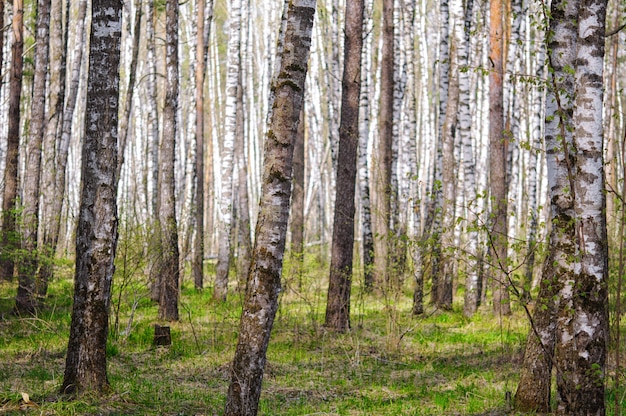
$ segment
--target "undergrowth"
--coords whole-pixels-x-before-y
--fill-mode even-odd
[[[307,259],[304,276],[292,277],[286,265],[280,305],[270,343],[259,413],[265,415],[508,415],[508,399],[515,390],[528,323],[519,310],[512,317],[494,318],[487,308],[470,319],[462,317],[462,304],[455,304],[452,311],[428,310],[424,316],[412,317],[410,283],[390,301],[379,295],[364,293],[356,281],[353,291],[352,330],[345,334],[332,333],[323,327],[327,266],[315,259]],[[180,322],[170,323],[174,345],[168,348],[152,346],[153,327],[157,320],[157,306],[150,301],[144,280],[115,277],[110,334],[108,348],[108,374],[113,393],[105,397],[84,396],[71,401],[57,393],[62,380],[70,320],[72,289],[71,271],[67,270],[51,284],[48,298],[36,317],[16,317],[11,314],[17,283],[0,282],[0,414],[61,415],[218,415],[222,413],[229,380],[229,369],[237,339],[241,296],[232,285],[227,304],[215,303],[209,288],[198,293],[189,280],[184,281],[181,289]],[[209,281],[213,271],[208,264]]]

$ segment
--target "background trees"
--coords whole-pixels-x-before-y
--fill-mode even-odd
[[[356,235],[354,250],[338,248],[346,263],[332,269],[351,268],[341,290],[357,290],[359,303],[373,300],[366,293],[384,294],[393,311],[392,296],[415,290],[415,315],[429,310],[462,308],[469,318],[484,304],[505,314],[528,304],[530,312],[538,312],[532,297],[549,289],[567,304],[569,285],[550,285],[554,274],[570,272],[560,262],[579,236],[592,240],[565,222],[582,215],[566,194],[588,185],[551,176],[554,171],[574,169],[577,130],[574,101],[582,97],[573,86],[578,60],[564,52],[565,64],[552,55],[546,71],[546,36],[553,52],[557,46],[546,26],[557,28],[561,11],[544,12],[540,3],[531,0],[482,4],[469,1],[368,1],[364,5],[361,92],[358,107],[358,186],[354,196],[343,190],[352,187],[352,179],[344,180],[340,114],[349,108],[340,97],[340,68],[353,62],[339,53],[349,42],[339,35],[347,20],[343,0],[322,0],[312,36],[295,159],[292,228],[286,236],[298,258],[298,285],[292,285],[291,275],[284,276],[287,290],[301,290],[312,258],[331,276],[332,236]],[[260,237],[248,224],[259,221],[267,122],[271,118],[277,93],[270,80],[279,74],[287,52],[281,15],[290,2],[246,0],[229,4],[194,1],[164,7],[152,2],[126,2],[121,40],[119,97],[122,101],[118,196],[121,220],[134,231],[141,257],[154,260],[139,266],[141,279],[148,275],[165,278],[156,285],[164,319],[176,319],[180,286],[194,270],[198,287],[211,287],[210,295],[224,301],[235,265],[245,288],[249,268],[251,242]],[[32,311],[32,299],[20,300],[36,291],[43,300],[56,258],[77,258],[73,241],[77,233],[82,157],[80,149],[86,104],[85,27],[89,28],[88,2],[51,1],[50,35],[35,35],[35,1],[7,5],[4,55],[0,129],[5,193],[3,197],[3,240],[2,259],[25,266],[28,252],[42,260],[21,276],[15,310]],[[623,154],[623,51],[617,47],[626,35],[612,29],[606,63],[603,130],[609,195],[621,195]],[[616,235],[621,201],[616,196],[608,200],[608,235]],[[49,37],[51,62],[47,73],[41,74],[40,55]],[[613,29],[621,27],[624,11],[614,4],[609,20]],[[42,130],[42,173],[36,173],[36,155]],[[19,21],[24,16],[25,49],[20,52]],[[350,206],[346,219],[332,210],[343,203]],[[46,103],[40,107],[42,79],[47,86]],[[9,73],[25,73],[21,87]],[[5,276],[12,277],[14,266],[7,262]],[[561,318],[560,332],[572,324]],[[545,305],[552,315],[560,305]],[[542,326],[538,313],[533,324]]]

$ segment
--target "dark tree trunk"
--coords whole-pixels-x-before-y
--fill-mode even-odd
[[[76,240],[76,261],[74,301],[64,378],[61,389],[62,393],[106,392],[109,388],[106,369],[106,345],[108,333],[108,317],[110,306],[111,285],[114,269],[114,261],[117,239],[117,181],[115,177],[117,162],[117,137],[120,47],[121,34],[122,4],[121,0],[94,0],[92,4],[92,32],[90,40],[90,59],[86,110],[85,131],[82,154],[82,176],[81,197]],[[108,30],[98,30],[104,26]]]
[[[244,128],[245,124],[245,114],[243,104],[243,84],[240,80],[237,95],[237,114],[241,115],[237,121],[237,126],[235,148],[235,161],[237,168],[237,180],[235,198],[237,214],[235,218],[238,233],[237,238],[237,258],[236,262],[239,287],[245,291],[246,282],[249,272],[251,252],[252,250],[250,216],[248,193],[248,175]]]
[[[192,268],[194,279],[194,285],[197,290],[202,290],[204,282],[204,175],[205,168],[204,161],[204,148],[205,144],[204,133],[204,99],[205,69],[206,65],[205,56],[205,43],[204,39],[205,25],[204,0],[198,0],[197,5],[197,33],[195,78],[196,96],[195,100],[196,114],[195,137],[196,152],[195,175],[195,184],[196,188],[195,197],[195,229],[196,233],[194,243],[193,251]]]
[[[373,165],[377,167],[373,171],[375,180],[376,198],[376,207],[374,224],[376,237],[374,243],[374,267],[375,279],[379,285],[387,285],[389,278],[389,244],[392,186],[391,180],[393,132],[394,74],[394,29],[393,22],[394,0],[383,0],[382,49],[381,74],[381,89],[379,123],[379,144]]]
[[[344,69],[342,83],[342,98],[338,156],[336,190],[331,260],[325,324],[328,327],[340,332],[346,332],[350,327],[350,296],[352,277],[353,248],[354,242],[355,200],[356,175],[359,123],[359,104],[361,77],[361,55],[363,43],[363,22],[364,2],[360,0],[347,2],[345,12]]]
[[[31,112],[30,137],[27,145],[26,168],[24,175],[23,217],[21,230],[23,255],[18,264],[19,284],[16,299],[16,311],[21,314],[34,312],[36,307],[36,277],[38,266],[37,244],[38,238],[40,186],[41,159],[42,145],[46,121],[45,117],[46,97],[46,79],[48,71],[49,55],[50,0],[39,0],[37,8],[37,23],[35,65],[35,69],[33,85],[33,99]]]
[[[163,112],[163,135],[160,152],[159,189],[159,216],[161,243],[159,275],[159,318],[164,320],[175,321],[179,318],[178,308],[179,262],[178,235],[175,208],[175,175],[174,175],[177,127],[176,116],[178,105],[179,86],[178,79],[178,0],[166,0],[166,91],[165,104]]]
[[[294,272],[299,284],[301,284],[304,260],[304,202],[305,194],[304,190],[305,182],[305,128],[304,105],[300,116],[300,120],[294,145],[292,185],[291,213],[290,217],[291,245],[291,256],[294,263]]]
[[[494,281],[494,288],[493,299],[494,313],[506,315],[511,314],[508,289],[507,262],[507,191],[506,164],[508,141],[504,130],[503,93],[503,44],[504,32],[502,19],[503,9],[503,0],[491,0],[490,7],[490,39],[489,44],[492,67],[489,74],[489,134],[490,148],[489,171],[491,206],[490,252],[491,274]]]
[[[231,377],[225,409],[226,416],[241,416],[257,414],[268,343],[278,304],[290,202],[293,149],[300,113],[303,103],[304,88],[311,42],[311,36],[316,4],[315,0],[296,0],[290,2],[284,44],[290,46],[281,58],[280,70],[272,82],[275,95],[265,145],[265,156],[261,197],[256,232],[256,238],[239,332],[239,338],[231,371]]]
[[[12,32],[13,36],[9,99],[8,130],[4,182],[2,214],[2,234],[0,242],[0,277],[8,281],[13,278],[15,265],[14,260],[15,252],[19,243],[19,236],[16,229],[17,218],[16,205],[18,182],[18,165],[20,130],[20,106],[23,70],[23,0],[13,0],[13,11]]]

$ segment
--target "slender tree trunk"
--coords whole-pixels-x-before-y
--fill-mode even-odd
[[[122,2],[118,0],[92,0],[92,33],[90,39],[90,58],[85,127],[82,157],[82,176],[81,199],[76,242],[76,262],[74,300],[64,378],[61,389],[61,393],[76,393],[93,392],[101,394],[109,390],[106,368],[106,345],[108,333],[108,319],[117,235],[117,182],[115,175],[117,164],[117,136],[120,46],[122,21]]]
[[[282,57],[278,74],[272,83],[275,97],[265,145],[263,183],[256,232],[256,238],[240,326],[238,342],[233,363],[225,410],[227,416],[257,415],[267,349],[274,319],[277,309],[289,211],[289,202],[291,194],[291,181],[293,148],[303,102],[304,87],[311,41],[311,35],[316,5],[315,0],[295,0],[290,2],[285,35],[285,44],[291,47]]]
[[[46,80],[48,72],[49,53],[50,9],[51,4],[50,0],[39,0],[37,7],[37,23],[35,63],[35,69],[33,85],[33,99],[31,111],[30,136],[27,146],[26,165],[24,176],[25,187],[24,185],[22,220],[21,230],[23,255],[18,264],[18,274],[19,282],[16,300],[16,311],[21,314],[35,313],[36,303],[36,278],[38,266],[38,255],[37,251],[39,216],[40,182],[42,144],[46,123]]]
[[[119,128],[119,152],[118,165],[116,171],[116,177],[119,182],[122,167],[125,161],[125,153],[127,145],[127,141],[130,117],[132,112],[132,106],[135,87],[135,83],[140,45],[142,10],[142,1],[139,0],[135,7],[134,28],[131,60],[129,70],[129,76],[126,97]]]
[[[56,199],[56,171],[58,167],[56,161],[56,149],[57,139],[61,136],[64,107],[66,74],[66,49],[64,44],[63,19],[63,0],[52,0],[51,4],[50,27],[49,62],[50,66],[48,96],[49,108],[43,146],[42,187],[41,185],[42,200],[47,202],[41,206],[41,219],[42,249],[40,253],[40,267],[36,285],[37,296],[43,297],[47,294],[48,282],[52,276],[53,269],[52,262],[55,255],[56,247],[49,235],[56,224],[52,211],[53,204],[48,202]]]
[[[2,237],[0,241],[0,248],[2,252],[0,259],[0,276],[5,280],[11,280],[14,274],[15,258],[15,251],[18,247],[19,239],[16,228],[17,218],[16,203],[18,188],[18,164],[20,133],[20,107],[23,71],[23,0],[13,0],[13,9],[12,33],[13,37],[10,79],[8,126],[7,146],[4,179],[2,215]]]
[[[248,173],[246,153],[246,139],[244,130],[246,121],[243,104],[243,84],[240,79],[237,97],[237,113],[241,115],[237,121],[236,146],[235,144],[234,155],[237,171],[236,196],[236,210],[238,214],[235,219],[237,222],[238,237],[237,250],[237,270],[239,286],[245,289],[251,261],[252,244],[251,237],[250,212],[248,194]]]
[[[373,266],[374,244],[372,229],[370,189],[370,170],[368,166],[368,147],[370,132],[370,94],[372,94],[371,81],[372,63],[373,21],[372,17],[373,9],[373,0],[367,0],[365,8],[367,16],[364,20],[364,34],[367,34],[364,40],[362,59],[361,84],[360,105],[359,153],[358,162],[359,193],[361,200],[362,257],[365,289],[369,291],[373,288],[374,282]]]
[[[66,186],[66,178],[70,140],[72,133],[72,124],[78,96],[83,55],[86,43],[85,23],[87,8],[87,0],[80,0],[78,10],[75,36],[78,45],[71,68],[69,87],[63,112],[62,129],[56,150],[55,182],[52,202],[50,204],[50,226],[44,237],[44,244],[51,256],[56,252],[60,234],[63,205],[67,193]],[[53,276],[52,263],[47,261],[40,273],[40,279],[46,288],[47,282]],[[69,23],[66,28],[64,49],[67,53]],[[69,0],[65,9],[69,10]]]
[[[166,5],[166,90],[165,105],[163,111],[163,134],[160,151],[159,190],[159,216],[161,239],[161,244],[159,304],[159,319],[178,321],[179,267],[178,232],[176,212],[175,175],[174,173],[177,131],[177,115],[179,91],[178,48],[178,0],[167,0]]]
[[[204,173],[204,141],[204,92],[205,70],[205,49],[204,36],[205,18],[204,13],[205,9],[204,4],[205,0],[197,0],[196,49],[196,56],[195,79],[196,92],[195,103],[196,114],[195,135],[196,156],[195,175],[195,229],[196,233],[194,243],[192,266],[195,288],[200,291],[203,287],[204,277]]]
[[[218,257],[213,297],[218,300],[225,301],[228,293],[228,277],[232,252],[231,242],[233,215],[232,217],[233,203],[233,173],[234,145],[237,127],[237,93],[240,82],[240,76],[241,58],[240,54],[241,46],[241,0],[235,0],[230,3],[228,54],[228,60],[226,82],[226,93],[224,137],[222,144],[221,159],[221,191],[219,207],[220,211],[220,222],[218,226]]]
[[[459,81],[457,76],[453,76],[449,80],[446,109],[442,127],[442,181],[443,195],[441,241],[442,256],[440,274],[437,280],[438,286],[436,292],[437,296],[435,304],[439,308],[448,310],[452,309],[453,293],[453,285],[455,246],[454,238],[455,222],[456,188],[455,134],[457,129],[457,124],[459,105]],[[449,69],[452,74],[458,74],[458,61],[457,50],[461,37],[459,33],[461,26],[462,5],[459,0],[453,0],[450,9],[450,15],[452,34],[449,44]]]
[[[489,167],[491,206],[490,246],[492,275],[494,282],[494,291],[493,295],[494,313],[505,315],[510,314],[510,308],[508,287],[507,242],[507,193],[506,162],[508,143],[507,136],[504,130],[503,109],[503,40],[504,36],[503,21],[503,0],[490,0],[490,58],[492,66],[489,76],[489,96],[490,106],[489,123],[490,153]]]
[[[344,332],[350,328],[350,295],[352,279],[353,248],[354,244],[355,197],[359,120],[359,100],[361,84],[361,57],[363,42],[363,19],[364,5],[363,0],[347,2],[345,12],[344,49],[344,66],[342,82],[341,116],[339,132],[339,141],[333,233],[329,282],[326,312],[325,325],[335,331]]]
[[[375,158],[375,185],[377,190],[375,218],[374,222],[376,238],[374,242],[375,255],[374,260],[375,279],[379,285],[387,285],[390,276],[388,255],[389,251],[389,243],[391,204],[391,176],[393,135],[394,69],[394,29],[393,22],[394,0],[383,0],[383,26],[382,33],[383,43],[381,67],[381,87],[379,129],[379,146]]]
[[[291,254],[296,276],[298,280],[298,284],[302,284],[301,280],[304,262],[304,216],[305,194],[304,190],[305,180],[305,111],[303,105],[294,146],[293,164],[291,212],[290,219],[291,223],[290,227],[291,235]]]

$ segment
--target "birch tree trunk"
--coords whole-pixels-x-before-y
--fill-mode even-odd
[[[123,107],[122,115],[119,128],[119,153],[118,164],[116,172],[116,177],[119,182],[122,167],[125,160],[125,153],[127,145],[127,141],[130,117],[132,112],[132,108],[135,85],[135,81],[139,54],[141,29],[142,9],[141,0],[135,6],[133,42],[132,46],[131,59],[129,69],[129,76],[125,103]]]
[[[86,46],[85,24],[87,9],[87,0],[81,0],[78,5],[77,19],[75,36],[77,45],[71,66],[69,85],[64,107],[60,138],[56,146],[55,177],[54,191],[50,205],[50,210],[47,216],[50,222],[49,227],[44,236],[44,245],[51,256],[56,252],[60,235],[63,206],[67,194],[66,181],[68,158],[74,113],[77,104],[83,57],[83,52]],[[47,281],[53,277],[52,262],[46,262],[40,273],[40,279],[47,288]],[[67,55],[68,45],[68,37],[67,24],[65,39],[65,50]]]
[[[46,80],[48,72],[49,53],[50,9],[51,4],[50,0],[39,0],[37,6],[37,28],[36,39],[35,68],[33,84],[33,98],[31,112],[30,135],[27,146],[26,167],[24,174],[24,189],[22,206],[21,243],[23,254],[18,264],[18,276],[19,280],[16,298],[16,311],[20,314],[31,314],[35,312],[36,306],[36,277],[38,269],[38,257],[37,250],[39,219],[40,181],[42,145],[46,122]]]
[[[2,237],[0,241],[0,250],[2,254],[0,258],[0,278],[7,280],[12,280],[14,274],[15,258],[15,251],[19,242],[16,226],[17,220],[16,203],[18,188],[18,164],[20,133],[20,107],[23,71],[23,0],[13,0],[13,9],[12,33],[13,37],[10,77],[8,128],[6,157],[4,179],[2,215]]]
[[[562,310],[562,315],[569,318],[567,324],[558,337],[556,363],[562,370],[561,377],[557,377],[557,413],[571,415],[605,415],[605,377],[609,332],[608,309],[608,246],[606,224],[606,202],[603,149],[603,75],[605,43],[605,25],[607,0],[581,0],[579,9],[578,22],[575,83],[576,89],[573,118],[575,159],[574,168],[573,190],[575,198],[577,263],[574,270],[575,283],[572,288],[572,310]]]
[[[74,300],[64,377],[60,393],[77,393],[94,392],[101,395],[109,390],[106,368],[106,345],[108,333],[108,319],[117,235],[117,182],[115,175],[117,164],[117,133],[122,2],[118,0],[92,0],[92,28],[90,40],[90,58],[85,128],[82,156],[82,175],[81,200],[76,241],[76,262]]]
[[[163,111],[163,134],[160,151],[159,190],[159,224],[161,236],[159,298],[159,318],[172,321],[178,320],[179,266],[178,229],[176,215],[175,173],[174,171],[175,163],[177,131],[177,114],[179,94],[178,45],[178,0],[167,0],[166,5],[166,90],[165,103]]]
[[[66,75],[66,50],[64,42],[63,25],[63,0],[52,0],[50,18],[49,62],[50,66],[49,73],[48,104],[49,102],[46,129],[44,136],[43,147],[42,185],[41,187],[42,199],[47,202],[41,206],[41,252],[45,257],[40,259],[40,267],[36,285],[37,296],[46,296],[48,283],[52,275],[52,261],[55,255],[56,245],[51,244],[50,232],[55,227],[56,221],[51,212],[53,204],[49,203],[56,198],[56,171],[58,167],[56,161],[57,156],[56,151],[57,139],[61,136],[64,107]]]
[[[235,0],[230,3],[228,54],[228,59],[226,81],[226,95],[224,129],[224,135],[221,153],[221,192],[219,205],[220,217],[218,228],[218,256],[213,297],[218,300],[225,301],[228,293],[228,276],[232,251],[231,246],[233,198],[233,173],[234,145],[237,128],[237,93],[240,77],[241,57],[240,53],[241,45],[241,0]]]
[[[272,82],[275,95],[267,132],[262,190],[256,232],[256,238],[239,332],[239,338],[231,371],[231,377],[224,414],[230,416],[257,415],[258,406],[269,338],[278,305],[278,296],[281,284],[282,263],[285,246],[291,189],[293,146],[303,102],[304,88],[311,42],[312,28],[316,5],[315,0],[295,0],[290,2],[284,41],[284,52],[280,62],[280,70]]]
[[[476,164],[474,154],[474,141],[472,132],[471,98],[469,68],[470,64],[469,57],[470,36],[472,25],[472,19],[473,1],[468,1],[464,15],[463,36],[460,36],[458,51],[459,79],[459,98],[458,129],[459,139],[462,146],[463,166],[463,185],[465,197],[466,222],[467,232],[466,253],[464,309],[463,311],[466,316],[472,316],[478,308],[480,296],[478,273],[478,251],[477,247],[478,239],[477,225],[478,217],[478,205],[476,187]]]
[[[361,84],[361,58],[363,42],[363,19],[364,5],[363,0],[347,1],[345,12],[344,47],[344,65],[342,83],[341,118],[339,132],[339,141],[334,219],[329,282],[325,323],[327,327],[339,332],[346,332],[350,327],[350,294],[351,290],[354,234],[356,174],[359,124],[359,100]]]
[[[368,147],[370,132],[370,94],[372,94],[371,81],[372,64],[373,22],[372,16],[373,10],[373,0],[367,0],[365,7],[364,31],[367,35],[364,40],[362,58],[361,85],[359,120],[360,119],[358,154],[358,174],[361,209],[362,249],[362,259],[364,278],[364,285],[367,290],[372,290],[374,283],[373,265],[374,243],[372,228],[370,190],[370,170],[368,166]]]

